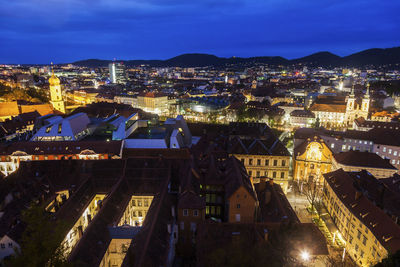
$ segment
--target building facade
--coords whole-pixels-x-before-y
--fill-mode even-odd
[[[54,71],[52,71],[52,75],[49,79],[50,93],[50,102],[55,110],[56,110],[62,113],[65,113],[66,109],[65,108],[65,104],[63,100],[62,89],[61,90],[60,80],[54,75]]]
[[[338,228],[337,237],[343,239],[345,246],[345,253],[349,255],[359,266],[369,266],[374,265],[379,262],[391,252],[397,251],[400,247],[399,239],[400,235],[400,228],[398,224],[376,204],[378,200],[371,200],[365,195],[358,182],[361,180],[376,179],[366,172],[350,173],[340,169],[333,172],[329,173],[323,175],[323,203]]]
[[[332,152],[322,139],[314,135],[313,141],[309,138],[301,145],[295,149],[293,157],[294,157],[294,180],[298,182],[303,182],[316,181],[321,184],[322,180],[322,174],[330,171],[332,167]]]

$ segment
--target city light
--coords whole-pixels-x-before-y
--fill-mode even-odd
[[[301,259],[304,261],[309,261],[310,257],[310,255],[308,251],[302,251],[301,254]]]

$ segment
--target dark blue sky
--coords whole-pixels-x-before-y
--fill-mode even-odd
[[[319,51],[330,51],[342,56],[368,48],[400,46],[400,0],[217,0],[17,0],[0,0],[0,63],[48,63],[52,61],[58,63],[90,58],[113,59],[165,59],[184,53],[196,52],[228,57],[233,56],[268,56],[279,55],[289,58],[301,57]]]

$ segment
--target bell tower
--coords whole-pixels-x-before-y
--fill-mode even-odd
[[[365,94],[363,99],[362,100],[362,105],[361,110],[363,113],[365,119],[367,119],[368,113],[369,113],[370,101],[370,85],[368,82],[367,87],[366,94]]]
[[[352,89],[347,101],[346,112],[355,110],[355,100],[356,100],[354,92],[354,86],[353,84]]]
[[[52,74],[50,78],[49,77],[50,91],[50,96],[51,100],[50,102],[55,110],[57,110],[63,113],[65,113],[65,105],[63,100],[60,82],[60,80],[55,76],[53,66],[52,68]]]

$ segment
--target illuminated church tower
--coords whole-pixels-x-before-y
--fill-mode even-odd
[[[368,82],[367,87],[366,94],[365,94],[363,99],[362,100],[361,112],[363,117],[366,119],[367,119],[369,111],[370,103],[370,85]]]
[[[61,88],[60,84],[60,80],[54,75],[54,71],[52,68],[52,75],[49,79],[50,89],[50,94],[51,100],[50,102],[55,110],[57,110],[63,113],[65,113],[65,105],[63,100]]]

